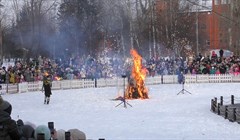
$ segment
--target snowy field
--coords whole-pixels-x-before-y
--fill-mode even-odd
[[[183,87],[178,84],[169,84],[149,86],[149,99],[143,100],[127,100],[133,106],[125,108],[121,105],[116,107],[122,101],[113,101],[109,100],[117,97],[118,93],[122,93],[122,87],[100,88],[84,89],[62,90],[54,90],[49,105],[43,105],[43,99],[44,97],[42,92],[23,93],[19,94],[3,95],[3,98],[11,103],[13,107],[12,118],[16,120],[18,117],[24,121],[29,121],[37,125],[46,124],[50,121],[54,121],[56,130],[61,129],[67,130],[73,128],[77,128],[84,132],[88,139],[95,139],[104,138],[107,140],[189,140],[240,140],[240,125],[237,123],[232,123],[220,116],[213,114],[210,110],[210,102],[212,98],[223,96],[228,99],[232,94],[240,98],[240,83],[225,83],[223,84],[186,84],[184,88],[193,94],[177,94]]]

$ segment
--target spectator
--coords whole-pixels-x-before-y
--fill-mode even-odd
[[[65,130],[61,129],[57,130],[57,140],[65,140]]]
[[[24,125],[22,128],[23,133],[23,137],[29,140],[34,139],[34,133],[35,131],[33,127],[29,125]]]
[[[3,140],[20,140],[21,138],[22,137],[17,125],[16,121],[12,119],[10,115],[11,115],[12,108],[11,104],[7,101],[3,100],[3,99],[0,95],[0,139]]]
[[[27,124],[24,124],[22,120],[20,118],[17,122],[17,124],[19,128],[22,132],[23,139],[24,138],[28,140],[34,139],[34,128],[31,126]]]
[[[212,66],[210,70],[210,74],[215,74],[216,72],[216,70],[214,66]]]
[[[183,72],[179,72],[178,77],[178,83],[180,84],[184,84],[184,76]]]
[[[9,73],[10,78],[9,81],[10,83],[15,84],[15,73],[13,69],[11,69]]]
[[[84,132],[83,132],[78,129],[69,129],[71,130],[67,130],[70,132],[71,136],[71,140],[86,140],[86,136]]]
[[[197,61],[201,61],[202,57],[202,55],[203,54],[199,53],[197,59]],[[214,51],[214,53],[215,53],[215,52]]]
[[[0,67],[0,72],[1,82],[0,80],[1,83],[5,83],[6,81],[6,72],[5,67],[1,68]]]
[[[50,130],[47,126],[43,125],[41,125],[37,126],[37,128],[35,130],[34,136],[36,140],[37,139],[37,135],[40,134],[44,134],[44,136],[45,140],[50,140],[51,136]]]
[[[221,74],[218,66],[215,73],[216,74]]]
[[[26,125],[30,125],[33,129],[36,129],[36,125],[31,122],[27,121],[23,123]]]
[[[220,48],[219,54],[222,59],[224,52],[222,49],[221,50]]]
[[[26,68],[26,70],[24,72],[24,78],[26,79],[24,79],[26,82],[30,82],[31,80],[31,73],[30,68]]]
[[[212,51],[212,54],[211,59],[216,59],[217,58],[217,54],[214,52],[216,51]]]

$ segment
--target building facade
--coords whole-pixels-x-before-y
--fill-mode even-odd
[[[237,55],[239,54],[239,40],[238,42],[239,31],[238,27],[239,27],[236,23],[235,18],[233,14],[233,0],[211,0],[211,8],[208,8],[208,10],[197,10],[194,12],[198,12],[198,27],[198,31],[199,43],[199,47],[202,52],[208,52],[209,50],[218,49],[224,49],[229,50],[233,52]],[[197,6],[202,7],[200,6],[205,7],[206,6],[200,4]]]
[[[236,3],[240,3],[240,1],[238,0],[201,0],[197,2],[191,2],[189,3],[192,7],[191,15],[196,17],[196,21],[192,26],[196,28],[191,33],[196,35],[195,46],[192,46],[195,51],[197,47],[199,52],[204,53],[214,49],[224,49],[232,51],[236,55],[238,55],[240,50],[240,41],[239,36],[240,36],[239,32],[240,32],[239,28],[240,26],[236,19],[237,17],[233,13],[235,9],[234,10],[234,5],[236,5]],[[160,8],[165,10],[167,5],[162,2],[161,4],[165,5]]]

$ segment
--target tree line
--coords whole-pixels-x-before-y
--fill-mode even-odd
[[[171,52],[175,55],[180,55],[184,53],[184,47],[190,45],[194,45],[196,41],[194,30],[195,17],[191,13],[191,5],[185,4],[180,8],[178,0],[60,0],[9,0],[12,4],[12,8],[14,12],[14,17],[12,21],[6,25],[1,24],[2,36],[2,57],[10,58],[15,57],[22,57],[26,58],[40,55],[55,58],[59,57],[66,58],[70,56],[83,55],[88,54],[94,56],[107,49],[124,57],[129,55],[129,50],[133,48],[139,51],[140,54],[147,58],[160,56],[167,52]],[[1,17],[4,17],[4,13],[1,13]],[[4,10],[4,7],[0,9]]]

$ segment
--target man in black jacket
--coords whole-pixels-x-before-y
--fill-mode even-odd
[[[12,119],[10,115],[11,115],[12,108],[11,104],[7,101],[3,100],[2,96],[0,96],[0,139],[3,140],[20,140],[22,136],[19,130],[15,120]]]
[[[220,48],[219,54],[222,59],[224,52],[222,49],[221,50]]]
[[[44,100],[44,104],[49,104],[50,100],[50,97],[52,93],[51,91],[52,83],[50,75],[46,74],[43,79],[43,83],[42,92],[44,90],[45,97]]]

